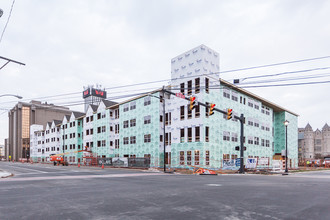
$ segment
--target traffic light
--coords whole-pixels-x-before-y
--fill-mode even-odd
[[[227,120],[230,120],[232,117],[232,109],[227,109]]]
[[[196,101],[195,103],[196,97],[191,96],[190,99],[190,104],[189,109],[192,110],[195,108]]]
[[[213,113],[214,107],[217,105],[212,103],[211,102],[209,109],[209,116],[214,114],[214,111]]]

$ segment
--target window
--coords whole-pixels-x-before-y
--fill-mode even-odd
[[[238,102],[238,96],[236,92],[232,91],[232,100]]]
[[[129,111],[129,104],[125,104],[123,110],[125,112]]]
[[[185,134],[184,129],[183,127],[181,130],[180,128],[180,141],[182,144],[185,140],[185,136],[184,132]]]
[[[182,120],[186,119],[185,118],[184,112],[185,106],[181,106],[180,109],[180,119]]]
[[[223,154],[223,161],[229,161],[230,159],[230,155],[228,154]]]
[[[130,144],[136,144],[136,136],[131,136],[130,139]]]
[[[192,128],[188,128],[188,142],[192,142]]]
[[[136,101],[132,102],[130,104],[130,110],[132,110],[136,109]]]
[[[232,133],[232,142],[238,142],[238,137],[237,133]]]
[[[254,137],[254,143],[255,145],[259,145],[259,137]]]
[[[265,146],[265,139],[261,139],[261,146]]]
[[[98,113],[97,115],[97,119],[101,119],[101,113]]]
[[[205,151],[205,165],[211,165],[209,164],[210,162],[210,158],[209,160],[210,152],[208,151],[209,150]]]
[[[196,78],[195,81],[195,94],[198,94],[200,91],[200,78]]]
[[[115,119],[118,119],[119,117],[119,109],[115,109]]]
[[[101,141],[97,141],[97,147],[100,147],[101,145]],[[70,147],[71,149],[71,146]]]
[[[163,122],[163,117],[164,116],[160,115],[160,122]]]
[[[129,127],[129,123],[128,125],[129,121],[127,120],[125,121],[123,121],[123,128],[128,128]]]
[[[200,105],[196,105],[195,108],[195,118],[199,118],[200,116]]]
[[[230,141],[230,132],[224,131],[223,134],[223,140],[226,141]]]
[[[209,79],[207,78],[205,78],[205,92],[208,93],[209,93]]]
[[[102,131],[100,132],[104,133],[102,132],[106,132],[106,126],[103,126],[101,127]],[[75,137],[75,134],[74,135]]]
[[[147,116],[145,116],[144,119],[144,124],[150,124],[151,122],[151,116],[149,115]]]
[[[199,165],[199,150],[195,150],[195,165]]]
[[[266,147],[270,147],[270,143],[269,140],[266,140]]]
[[[171,125],[171,113],[166,113],[165,116],[165,125]]]
[[[184,151],[180,151],[180,165],[184,165],[185,163],[185,152]]]
[[[128,137],[124,137],[123,140],[123,144],[126,145],[129,143],[129,138]]]
[[[115,149],[119,149],[119,139],[115,139]]]
[[[93,116],[94,115],[90,116],[90,120],[92,123],[93,119]]]
[[[180,86],[180,91],[184,96],[184,83],[181,83]]]
[[[119,124],[116,124],[115,127],[115,134],[119,134]]]
[[[187,165],[191,165],[191,151],[187,151]]]
[[[144,143],[150,143],[151,141],[151,134],[148,134],[144,135]]]
[[[152,97],[148,96],[144,98],[144,106],[150,105],[151,103],[151,98]]]
[[[189,95],[187,96],[192,95],[192,80],[188,81],[188,90],[187,95]]]
[[[228,89],[224,88],[223,91],[223,97],[228,98],[230,98],[230,91]]]
[[[136,119],[131,119],[130,122],[130,127],[132,127],[136,126]]]
[[[199,142],[200,140],[200,127],[195,127],[195,142]]]
[[[90,129],[90,134],[93,135],[93,129]]]
[[[208,117],[209,115],[209,104],[211,103],[206,102],[205,105],[206,103],[205,112],[205,116]]]
[[[188,103],[187,107],[187,111],[188,119],[191,119],[192,117],[192,110],[190,110],[190,107]]]
[[[253,106],[253,101],[249,99],[248,100],[248,106],[253,108],[254,104]]]
[[[253,144],[253,138],[252,137],[248,137],[248,144]]]
[[[97,127],[97,133],[101,133],[101,127]]]
[[[208,142],[209,142],[209,127],[206,126],[205,129],[205,141]]]

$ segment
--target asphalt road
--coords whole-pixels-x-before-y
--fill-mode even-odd
[[[257,175],[233,175],[203,176],[168,174],[147,172],[138,170],[89,168],[83,167],[55,167],[50,165],[34,164],[25,164],[0,162],[0,170],[4,170],[14,173],[13,177],[0,179],[0,219],[139,219],[330,219],[330,186],[330,171],[293,174],[287,176],[275,175],[271,176]]]

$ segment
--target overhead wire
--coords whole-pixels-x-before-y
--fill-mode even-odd
[[[8,17],[5,25],[0,38],[0,45],[2,40],[2,39],[4,35],[6,29],[10,19],[12,12],[14,6],[15,0],[13,0],[9,14],[9,16]]]
[[[310,61],[314,60],[330,58],[330,56],[323,56],[325,57],[321,57],[292,61],[279,63],[264,65],[245,68],[230,70],[226,71],[214,72],[206,74],[206,73],[201,74],[192,76],[181,77],[172,79],[172,80],[190,78],[194,78],[200,76],[204,76],[223,73],[239,71],[245,70],[252,69],[267,67],[287,64],[301,62]],[[306,72],[320,70],[329,69],[330,67],[321,67],[323,68],[318,68],[303,70],[287,72],[279,73],[275,74],[271,74],[259,76],[245,77],[248,78],[261,78],[273,76],[277,76],[286,74],[290,74],[302,72]],[[163,80],[151,81],[147,82],[139,83],[132,84],[105,88],[105,90],[110,90],[114,89],[145,85],[150,84],[158,83],[167,81],[171,81],[171,79],[165,79]],[[36,100],[41,99],[43,100],[56,97],[63,97],[63,98],[57,99],[58,100],[64,99],[65,96],[80,94],[82,93],[80,92],[74,92],[70,93],[67,93],[49,96],[39,97],[38,98],[26,99],[22,100]],[[15,101],[11,101],[9,102],[4,102],[0,103],[0,104],[15,103],[17,102]],[[113,93],[124,93],[128,92],[127,89],[126,91],[122,91],[112,92]],[[128,90],[131,91],[137,91],[135,90]],[[55,100],[55,99],[49,99],[51,100]],[[74,98],[76,97],[72,97],[70,98]]]

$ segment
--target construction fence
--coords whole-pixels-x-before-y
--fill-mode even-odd
[[[103,165],[109,167],[121,167],[140,168],[149,168],[150,166],[150,158],[135,158],[119,157],[115,157],[113,158],[97,158],[97,166],[101,166]]]

